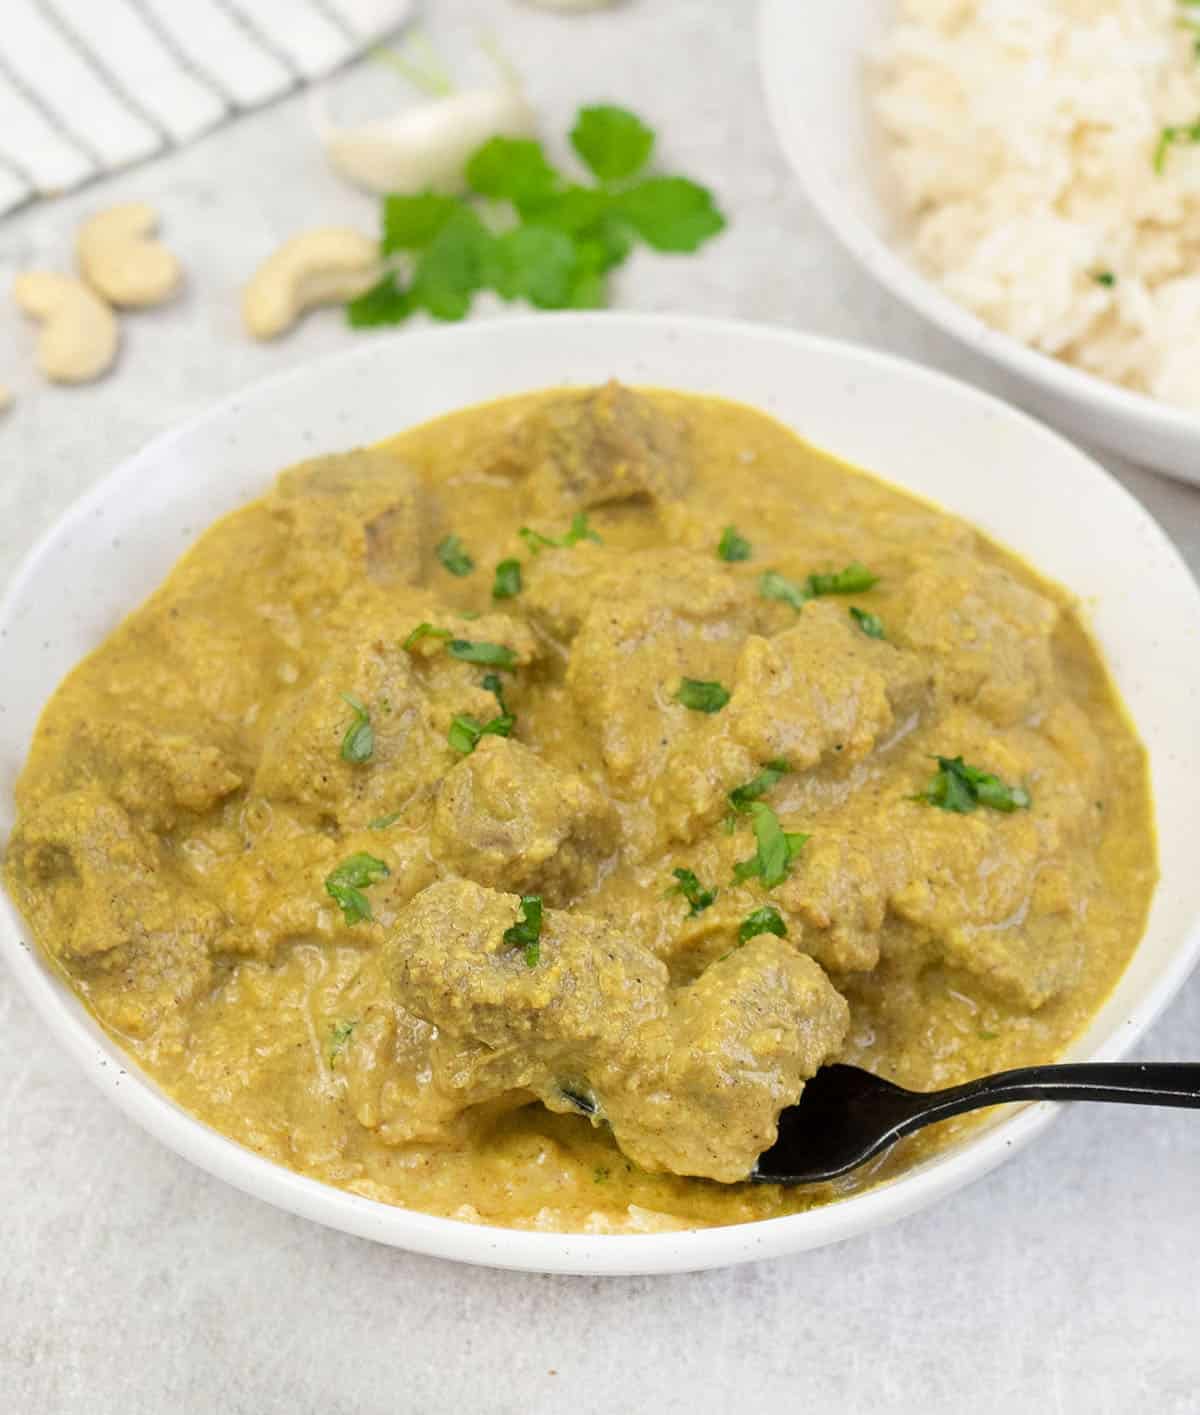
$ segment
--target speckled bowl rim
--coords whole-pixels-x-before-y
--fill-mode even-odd
[[[243,457],[256,471],[227,474],[247,485],[222,492],[213,505],[235,505],[266,486],[275,469],[300,456],[374,439],[411,423],[401,397],[380,412],[371,401],[402,387],[438,387],[429,397],[448,408],[528,387],[592,381],[607,374],[753,401],[839,454],[859,461],[879,418],[892,418],[898,431],[894,461],[870,468],[890,481],[914,487],[948,438],[976,448],[975,465],[967,476],[947,466],[944,495],[919,487],[951,507],[973,497],[995,511],[975,519],[994,535],[1000,522],[1017,528],[1046,489],[1059,516],[1076,507],[1079,534],[1090,538],[1104,564],[1080,586],[1099,625],[1115,614],[1119,632],[1102,640],[1123,691],[1158,702],[1136,673],[1173,674],[1174,697],[1200,693],[1200,593],[1176,550],[1141,506],[1103,470],[1064,440],[998,401],[918,365],[847,344],[731,321],[618,313],[504,319],[376,338],[256,384],[150,443],[75,504],[32,549],[0,605],[0,765],[6,798],[30,727],[63,665],[31,669],[47,679],[35,694],[11,686],[42,646],[69,664],[101,636],[113,614],[55,640],[55,562],[67,562],[98,586],[101,566],[135,565],[128,588],[106,592],[124,612],[136,605],[185,545],[165,531],[175,503],[210,495],[197,470],[217,481],[230,460]],[[688,1271],[775,1257],[853,1237],[930,1205],[988,1171],[1043,1130],[1055,1112],[1049,1104],[1024,1107],[889,1183],[821,1209],[749,1224],[647,1235],[587,1235],[515,1230],[439,1218],[366,1199],[297,1175],[215,1133],[164,1096],[104,1034],[34,948],[11,901],[0,896],[0,951],[47,1029],[115,1105],[175,1152],[250,1195],[325,1225],[404,1249],[470,1263],[540,1272],[622,1274]],[[1182,984],[1200,952],[1200,882],[1172,844],[1146,938],[1112,1000],[1070,1054],[1075,1060],[1119,1057],[1138,1039]],[[1166,745],[1147,735],[1160,815],[1179,828],[1200,826],[1200,816],[1169,783],[1181,767],[1195,781],[1200,755],[1171,718],[1165,725]],[[1161,640],[1152,650],[1139,642],[1121,596],[1135,589],[1160,604]],[[332,405],[319,433],[291,426],[280,442],[280,420]],[[100,544],[118,525],[128,528],[139,557]],[[270,438],[272,457],[239,451],[246,439]],[[87,619],[87,595],[80,590],[76,613]],[[140,496],[159,507],[134,513]]]

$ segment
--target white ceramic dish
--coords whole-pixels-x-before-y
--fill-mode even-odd
[[[883,194],[886,188],[879,136],[870,112],[865,57],[878,42],[894,10],[894,0],[838,0],[834,3],[806,4],[793,0],[761,0],[759,19],[760,62],[769,107],[782,145],[810,200],[838,238],[872,276],[912,308],[1003,370],[1008,394],[1031,410],[1082,438],[1184,480],[1200,483],[1200,417],[1084,373],[987,326],[923,275],[907,255],[900,221]]]
[[[1086,603],[1123,695],[1151,748],[1162,841],[1163,877],[1145,940],[1112,998],[1072,1054],[1077,1058],[1115,1058],[1137,1038],[1181,983],[1200,947],[1200,871],[1195,870],[1194,843],[1200,836],[1200,741],[1193,706],[1200,692],[1200,593],[1170,543],[1141,507],[1103,471],[1060,438],[987,396],[905,362],[814,338],[730,323],[623,315],[542,316],[361,341],[346,353],[264,382],[150,444],[71,510],[30,555],[0,608],[0,828],[11,825],[11,791],[40,709],[63,675],[156,585],[200,530],[221,514],[263,491],[278,468],[308,455],[370,441],[459,406],[527,389],[609,378],[723,395],[762,407],[813,442],[960,513],[1072,589]],[[618,1273],[688,1270],[780,1255],[849,1237],[927,1205],[988,1170],[1048,1123],[1050,1107],[1026,1108],[884,1187],[813,1212],[752,1225],[649,1236],[558,1235],[475,1226],[388,1207],[305,1179],[253,1155],[188,1116],[139,1075],[24,940],[27,931],[8,902],[0,898],[0,950],[53,1035],[115,1103],[173,1150],[251,1194],[336,1228],[413,1250],[481,1264],[546,1271]]]

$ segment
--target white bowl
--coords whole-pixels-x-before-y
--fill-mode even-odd
[[[811,5],[794,0],[762,0],[759,16],[760,63],[769,107],[781,143],[810,200],[843,244],[880,283],[922,315],[994,363],[1004,373],[1006,392],[1031,410],[1081,437],[1183,480],[1200,483],[1200,417],[1085,373],[986,325],[927,278],[906,253],[902,218],[887,201],[882,141],[871,113],[865,59],[881,38],[895,9],[894,0],[839,0]]]
[[[265,490],[274,472],[294,460],[376,439],[450,409],[523,390],[609,378],[722,395],[757,405],[813,442],[961,514],[1073,590],[1085,602],[1117,682],[1151,750],[1164,870],[1145,939],[1111,999],[1072,1053],[1076,1059],[1117,1057],[1137,1038],[1182,982],[1200,946],[1200,875],[1193,856],[1200,830],[1200,745],[1192,708],[1200,693],[1200,593],[1168,540],[1141,507],[1099,467],[1054,434],[984,394],[902,361],[820,339],[731,323],[625,315],[539,316],[363,340],[350,350],[258,385],[158,440],[122,466],[64,517],[28,558],[0,610],[0,828],[11,826],[11,792],[41,708],[63,675],[157,584],[196,534],[216,517]],[[923,1207],[991,1168],[1048,1123],[1050,1106],[1007,1112],[1003,1121],[884,1186],[823,1209],[749,1225],[648,1236],[585,1236],[512,1231],[431,1217],[359,1198],[279,1168],[215,1133],[167,1100],[100,1030],[34,948],[17,913],[0,897],[0,948],[47,1027],[115,1103],[173,1150],[251,1194],[331,1226],[404,1248],[482,1264],[555,1272],[620,1273],[688,1270],[774,1256],[846,1238]]]

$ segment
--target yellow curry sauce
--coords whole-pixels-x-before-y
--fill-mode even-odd
[[[295,1170],[393,1204],[513,1225],[613,1231],[738,1222],[795,1211],[852,1187],[792,1192],[740,1183],[809,1074],[840,1057],[921,1089],[1055,1056],[1097,1009],[1138,942],[1157,872],[1144,756],[1070,599],[958,520],[823,455],[762,414],[724,401],[615,387],[527,396],[452,414],[379,446],[290,468],[269,495],[209,529],[153,597],[67,678],[44,713],[22,780],[5,873],[36,938],[102,1023],[182,1105],[242,1144]]]

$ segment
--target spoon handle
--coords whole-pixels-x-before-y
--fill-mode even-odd
[[[1200,1109],[1200,1064],[1174,1063],[1088,1063],[1030,1067],[1001,1072],[921,1097],[926,1102],[901,1129],[906,1134],[929,1123],[993,1104],[1034,1100],[1124,1103]]]

